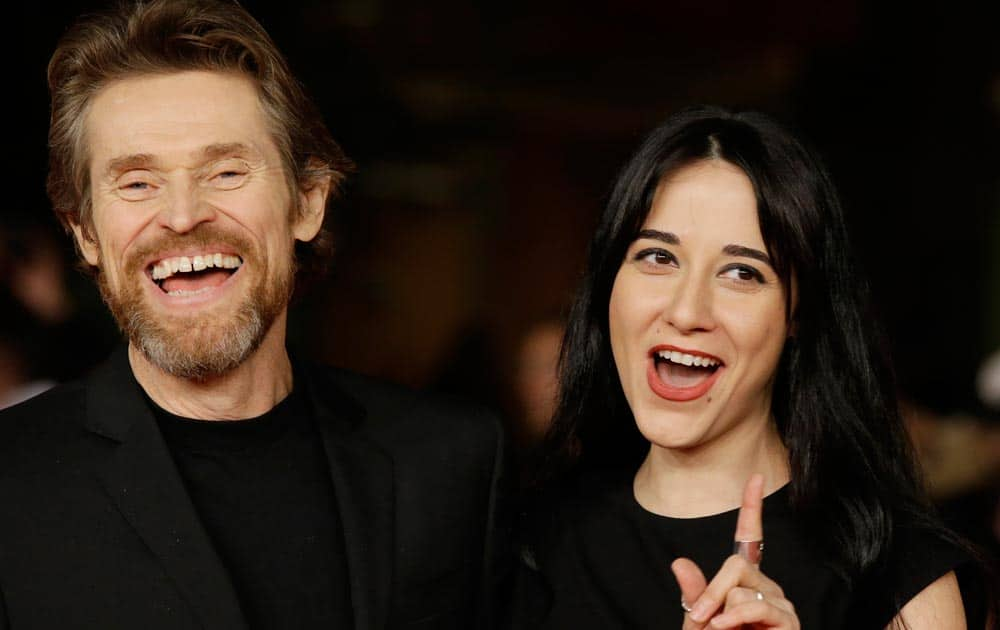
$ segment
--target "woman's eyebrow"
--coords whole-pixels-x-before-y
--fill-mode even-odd
[[[647,238],[661,241],[668,244],[675,245],[680,245],[680,239],[673,233],[650,229],[644,229],[639,231],[636,239]]]
[[[730,256],[745,257],[757,260],[773,267],[770,257],[763,251],[741,245],[734,244],[730,244],[723,247],[722,252]],[[639,231],[637,239],[646,238],[656,240],[673,245],[680,245],[680,239],[676,234],[652,229],[644,229]]]
[[[745,257],[757,260],[773,267],[773,265],[769,257],[765,252],[752,248],[740,245],[730,244],[723,247],[722,252],[727,255],[741,257]]]

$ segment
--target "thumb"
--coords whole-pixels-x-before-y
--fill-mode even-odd
[[[702,594],[708,585],[700,568],[692,561],[686,558],[678,558],[671,565],[671,569],[680,589],[682,596],[682,603],[689,608]],[[694,621],[685,613],[683,630],[697,630],[705,626]]]

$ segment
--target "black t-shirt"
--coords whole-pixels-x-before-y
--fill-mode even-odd
[[[678,556],[693,559],[709,581],[731,553],[738,509],[702,518],[679,519],[652,514],[640,506],[634,498],[631,478],[588,484],[583,500],[567,502],[551,522],[547,533],[526,557],[538,571],[519,587],[518,626],[554,629],[681,628],[683,621],[679,590],[669,566]],[[889,585],[894,586],[905,603],[930,583],[969,559],[963,551],[935,538],[901,534],[893,555],[897,565],[859,585],[839,573],[824,557],[822,551],[798,528],[789,504],[787,486],[765,498],[763,510],[765,549],[760,569],[781,586],[787,598],[794,604],[803,629],[885,628],[897,610],[888,597]]]
[[[352,618],[343,535],[326,456],[312,413],[300,393],[295,391],[266,414],[252,419],[233,421],[194,420],[175,416],[149,402],[194,505],[218,553],[229,572],[251,629],[334,629],[351,627]]]

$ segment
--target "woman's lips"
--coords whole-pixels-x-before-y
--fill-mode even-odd
[[[706,394],[712,387],[725,367],[719,362],[715,368],[698,367],[675,363],[667,359],[657,358],[662,350],[677,351],[678,349],[670,347],[658,347],[650,355],[647,366],[647,381],[652,391],[662,398],[672,401],[683,402],[697,399]],[[709,356],[687,351],[679,351],[685,354],[699,356]]]

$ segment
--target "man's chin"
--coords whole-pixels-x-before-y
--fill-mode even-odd
[[[294,277],[290,269],[288,275],[273,286],[255,285],[241,301],[232,294],[229,299],[193,308],[172,309],[154,301],[137,286],[116,295],[108,286],[103,275],[99,275],[99,285],[103,296],[119,326],[131,343],[152,366],[167,374],[180,378],[202,381],[227,374],[247,360],[259,347],[272,326],[287,305]]]
[[[195,380],[205,380],[224,375],[245,362],[258,348],[266,333],[265,324],[257,313],[253,312],[230,320],[226,326],[215,324],[196,324],[192,327],[147,327],[129,332],[130,341],[150,363],[163,372],[179,378]]]

